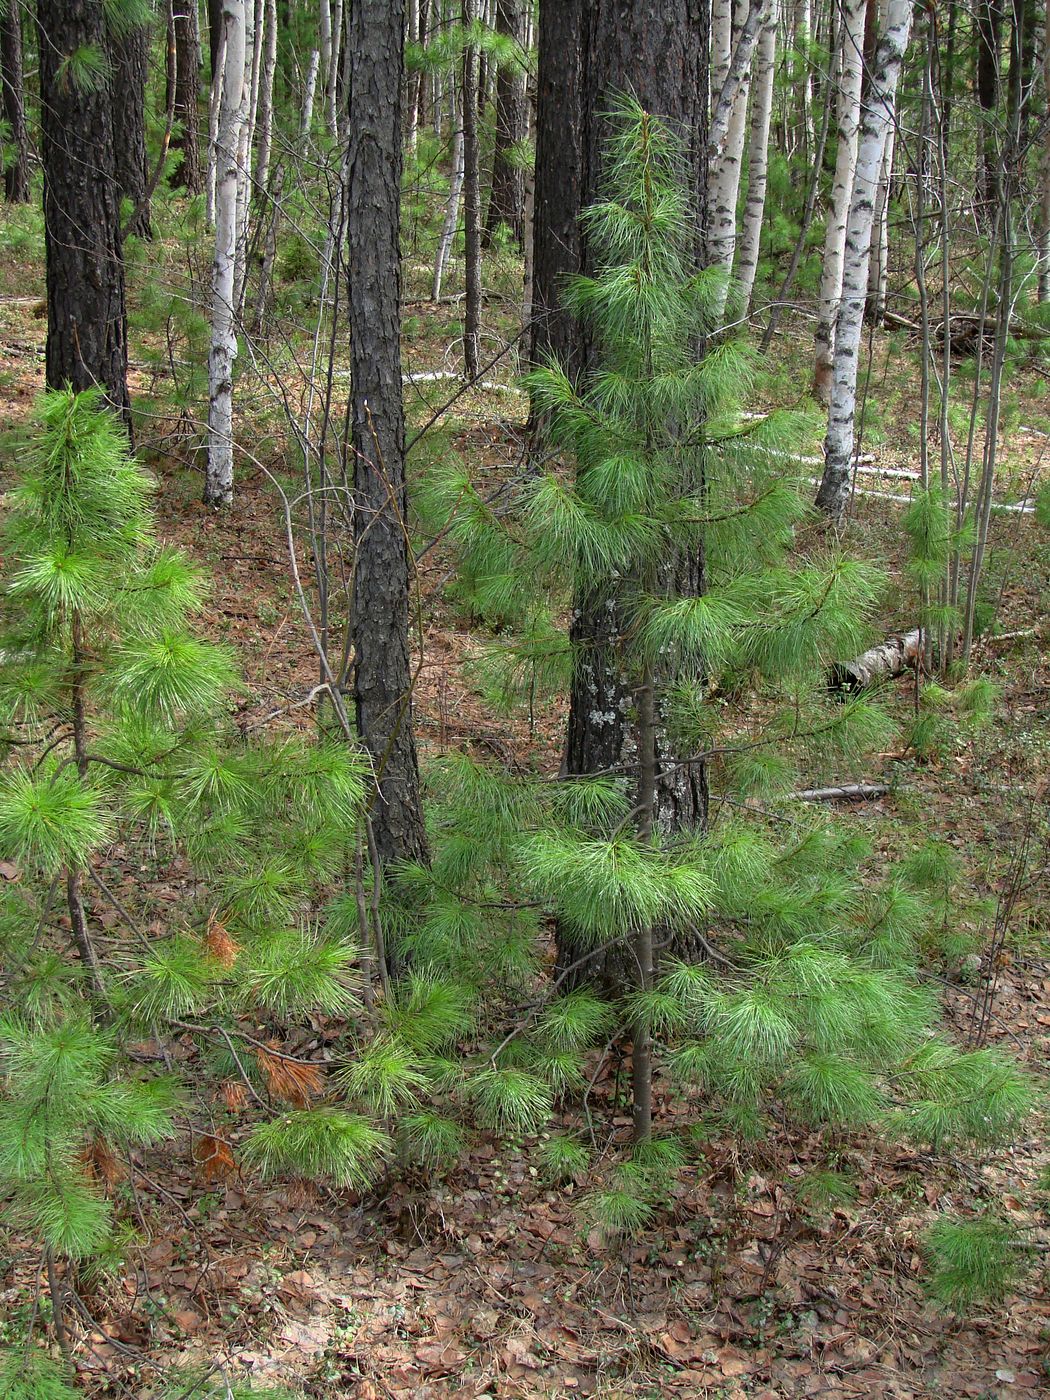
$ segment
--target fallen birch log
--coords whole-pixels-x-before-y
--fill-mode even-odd
[[[836,664],[830,669],[829,682],[832,689],[858,691],[866,688],[881,680],[892,678],[901,674],[915,662],[921,648],[921,631],[916,629],[906,633],[893,636],[850,661]]]
[[[806,802],[821,802],[845,800],[870,800],[886,795],[890,788],[884,784],[872,784],[856,783],[795,791],[786,795],[790,800]]]

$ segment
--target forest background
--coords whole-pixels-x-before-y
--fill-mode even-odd
[[[686,0],[339,0],[155,5],[148,0],[3,0],[0,366],[12,422],[5,449],[0,768],[0,1189],[5,1197],[0,1389],[3,1396],[321,1394],[1039,1395],[1046,1382],[1047,1163],[1040,1078],[1047,1042],[1047,410],[1050,267],[1050,16],[1031,0],[817,5]]]

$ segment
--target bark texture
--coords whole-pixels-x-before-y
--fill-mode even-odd
[[[920,628],[893,636],[850,661],[832,666],[829,676],[829,685],[835,690],[858,691],[901,674],[916,662],[921,653],[923,638]]]
[[[201,76],[201,54],[197,0],[174,0],[172,9],[171,38],[175,48],[175,73],[174,118],[180,128],[174,144],[182,154],[182,160],[173,181],[192,195],[200,193],[204,182],[200,148],[199,121],[199,103]]]
[[[836,162],[826,228],[816,334],[813,391],[820,402],[827,405],[830,397],[834,332],[841,292],[846,230],[852,195],[859,134],[864,25],[868,0],[846,0],[842,13],[838,61]]]
[[[245,0],[223,0],[221,51],[217,100],[217,134],[215,142],[215,245],[212,272],[211,343],[209,357],[208,455],[205,476],[204,503],[213,506],[227,506],[233,498],[233,375],[238,346],[236,328],[236,271],[238,195],[238,156],[245,81]]]
[[[766,196],[770,128],[771,124],[776,42],[780,8],[779,0],[769,0],[756,54],[749,141],[747,193],[738,249],[737,276],[740,295],[745,310],[750,310],[759,256]]]
[[[838,526],[843,522],[850,489],[850,470],[853,457],[857,376],[861,330],[867,291],[868,271],[877,187],[894,110],[897,85],[912,22],[913,0],[889,0],[886,27],[875,52],[868,92],[863,107],[857,162],[845,243],[842,291],[835,332],[831,401],[825,447],[825,468],[815,504]]]
[[[111,25],[108,44],[113,115],[114,171],[120,197],[131,201],[132,211],[125,232],[147,238],[151,237],[149,204],[147,190],[150,176],[146,149],[145,102],[150,36],[149,27],[141,26],[122,32],[114,32]]]
[[[351,621],[354,658],[353,699],[358,732],[373,760],[377,782],[373,819],[376,846],[382,862],[425,859],[426,847],[412,719],[412,672],[409,648],[409,568],[404,461],[405,444],[400,351],[400,189],[402,166],[402,82],[405,0],[357,0],[350,9],[347,39],[350,55],[348,181],[348,295],[352,389],[351,401],[356,555]]]
[[[491,190],[483,238],[484,246],[489,246],[498,229],[505,226],[519,252],[524,252],[525,224],[525,173],[520,164],[511,158],[512,150],[528,136],[528,106],[524,74],[513,68],[500,68],[496,81],[495,132]],[[496,28],[498,32],[512,38],[525,49],[525,15],[522,0],[496,0]]]
[[[9,158],[4,173],[5,200],[14,204],[29,200],[29,145],[25,114],[21,16],[20,4],[15,0],[10,0],[5,9],[0,10],[0,79],[3,101],[2,115],[9,128]]]
[[[707,8],[698,0],[661,0],[658,4],[615,0],[577,0],[540,7],[532,349],[534,359],[553,352],[572,376],[581,377],[596,363],[598,348],[586,330],[559,308],[565,278],[593,270],[592,256],[579,227],[579,213],[598,196],[602,188],[601,165],[609,130],[606,115],[616,95],[630,90],[646,109],[667,120],[683,138],[695,188],[705,189],[708,50]],[[563,772],[580,776],[628,766],[637,773],[639,759],[635,715],[636,685],[616,662],[625,625],[615,583],[577,599],[569,631],[574,660]],[[674,765],[657,709],[652,721],[653,743],[654,822],[662,829],[702,825],[706,817],[706,778],[702,765]],[[597,977],[617,984],[630,979],[634,963],[614,954],[593,957],[572,975],[575,982]],[[696,555],[668,562],[682,592],[697,592],[703,587],[703,559]],[[568,967],[582,952],[562,928],[558,937],[560,966]]]
[[[114,171],[111,97],[108,82],[99,83],[91,73],[78,80],[69,60],[84,49],[105,53],[106,33],[104,0],[40,0],[37,16],[40,43],[41,151],[44,173],[44,206],[48,328],[46,354],[46,383],[55,389],[68,385],[79,391],[97,384],[129,423],[125,281],[120,228],[120,201]]]

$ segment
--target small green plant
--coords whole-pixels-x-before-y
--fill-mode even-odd
[[[979,1303],[996,1303],[1003,1299],[1016,1281],[1023,1258],[1015,1232],[1003,1221],[990,1214],[969,1219],[943,1217],[932,1226],[926,1235],[926,1248],[931,1270],[927,1285],[930,1295],[946,1306],[961,1312]]]

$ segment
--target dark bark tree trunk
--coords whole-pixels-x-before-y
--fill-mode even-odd
[[[348,302],[350,322],[356,554],[351,629],[355,658],[353,692],[358,731],[374,762],[378,788],[372,815],[377,849],[382,862],[425,859],[426,846],[412,718],[412,672],[409,647],[410,581],[404,464],[405,446],[400,350],[400,206],[404,0],[356,0],[351,7],[347,37],[350,66],[348,126]]]
[[[1003,12],[1001,0],[979,0],[975,13],[975,25],[977,38],[975,84],[980,111],[978,132],[977,213],[983,225],[990,225],[998,202],[999,173],[993,122],[1000,95],[1000,46]]]
[[[174,183],[192,195],[198,194],[203,190],[204,177],[201,159],[199,128],[199,101],[201,78],[201,54],[197,0],[173,0],[169,42],[174,44],[175,89],[173,107],[174,120],[179,124],[179,133],[174,144],[182,154],[182,161],[174,177]]]
[[[109,32],[108,41],[112,111],[114,172],[120,198],[131,201],[132,211],[125,232],[146,238],[151,237],[149,202],[146,194],[150,176],[146,149],[145,104],[150,36],[149,27],[139,26],[122,33]]]
[[[519,162],[513,159],[511,153],[528,136],[528,105],[524,75],[515,69],[501,68],[496,78],[495,132],[491,190],[483,239],[484,246],[488,247],[500,226],[507,228],[519,253],[524,251],[525,221],[525,173]],[[497,0],[496,27],[498,32],[514,39],[524,48],[525,40],[525,15],[522,0]]]
[[[553,352],[572,376],[580,378],[595,364],[597,349],[586,329],[559,308],[565,278],[594,268],[579,223],[580,212],[600,195],[610,100],[630,89],[646,109],[667,120],[682,136],[693,186],[699,193],[697,248],[703,247],[706,177],[709,25],[707,7],[699,0],[576,0],[540,7],[532,355],[535,360]],[[617,588],[611,586],[577,599],[569,632],[574,661],[563,773],[590,774],[627,768],[634,777],[638,761],[632,718],[636,685],[619,664],[625,624]],[[675,764],[656,704],[655,717],[655,826],[663,831],[702,825],[706,818],[707,785],[703,765]],[[704,561],[699,553],[667,563],[680,593],[693,594],[703,591]],[[591,958],[570,981],[594,977],[621,984],[630,968],[618,954]],[[582,952],[562,928],[559,932],[559,964],[567,968]]]
[[[46,383],[55,389],[68,385],[79,391],[97,384],[130,425],[127,383],[127,338],[124,270],[120,229],[120,202],[113,165],[112,105],[108,83],[98,83],[91,72],[78,82],[69,60],[85,50],[104,55],[106,42],[105,6],[102,0],[40,0],[36,17],[40,39],[41,151],[44,174],[44,206],[48,327],[46,354]]]
[[[0,78],[2,82],[3,106],[2,114],[8,125],[11,154],[4,175],[5,199],[12,203],[28,202],[29,196],[29,145],[25,114],[23,73],[21,18],[19,0],[8,0],[7,7],[0,12]]]
[[[210,63],[210,78],[213,82],[219,57],[222,29],[222,0],[206,0],[206,8],[208,19],[209,53]]]

